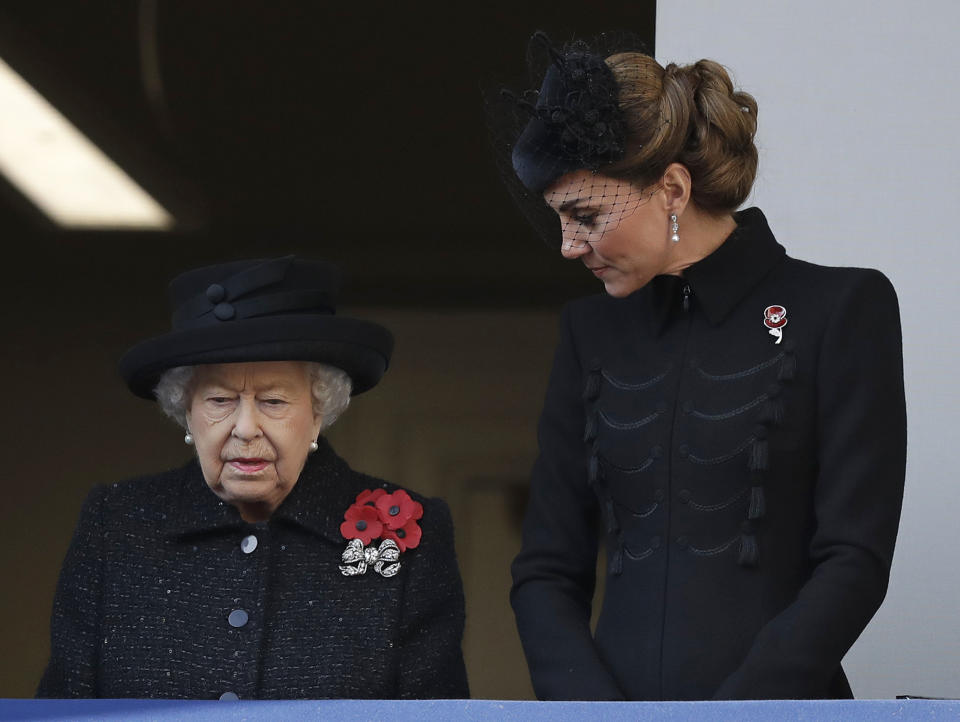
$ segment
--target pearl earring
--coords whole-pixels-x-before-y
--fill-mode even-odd
[[[184,437],[184,443],[188,445],[193,445],[194,441],[193,437],[190,433],[186,433]]]
[[[319,449],[319,445],[317,441],[311,441],[310,445],[309,446],[310,452],[315,452]]]
[[[674,243],[678,243],[680,239],[678,231],[679,231],[678,219],[676,214],[671,214],[670,216],[671,228],[670,226],[671,233],[670,240]]]

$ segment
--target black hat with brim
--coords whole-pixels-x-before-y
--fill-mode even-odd
[[[388,329],[369,321],[335,316],[336,295],[339,290],[339,272],[327,263],[290,258],[234,262],[197,269],[178,276],[170,285],[169,293],[173,314],[173,331],[138,343],[122,357],[118,369],[133,394],[151,400],[162,372],[177,366],[264,361],[316,361],[340,368],[350,376],[354,395],[376,386],[388,367],[394,340]]]

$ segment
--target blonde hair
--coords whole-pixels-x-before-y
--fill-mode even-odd
[[[605,60],[619,86],[619,103],[626,120],[626,150],[624,158],[601,170],[606,175],[629,180],[643,187],[653,184],[662,177],[668,165],[675,162],[683,164],[689,170],[692,181],[691,199],[702,210],[713,213],[731,212],[742,204],[750,192],[756,175],[758,155],[754,142],[757,126],[757,103],[750,94],[735,89],[726,69],[715,61],[703,59],[685,67],[670,63],[664,68],[650,56],[636,52],[613,54]]]

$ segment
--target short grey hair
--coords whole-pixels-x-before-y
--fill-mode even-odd
[[[311,383],[313,413],[322,419],[321,431],[329,428],[349,406],[352,390],[352,381],[348,374],[337,367],[317,362],[305,362]],[[191,393],[196,366],[178,366],[166,370],[161,376],[154,392],[162,411],[183,428],[187,428],[186,415]]]

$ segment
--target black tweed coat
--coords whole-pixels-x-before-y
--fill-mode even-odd
[[[718,250],[677,277],[660,277],[624,300],[599,295],[572,303],[563,313],[561,335],[539,428],[540,455],[535,465],[521,551],[513,565],[512,601],[536,692],[540,698],[609,699],[808,698],[851,696],[840,662],[884,598],[897,530],[904,482],[906,427],[898,305],[892,286],[879,271],[818,266],[786,257],[758,208],[737,215],[738,228]],[[606,588],[595,635],[589,628],[599,537],[607,550]]]
[[[467,698],[468,690],[461,648],[464,619],[464,603],[448,508],[442,501],[414,496],[424,507],[421,544],[401,554],[398,575],[386,579],[371,568],[362,576],[344,577],[338,568],[346,542],[338,530],[345,511],[362,489],[394,486],[353,471],[321,438],[320,450],[310,455],[299,480],[268,523],[248,524],[208,489],[195,460],[181,469],[94,489],[87,500],[61,573],[52,616],[50,661],[36,694],[42,697],[220,698],[263,699],[298,698]]]

